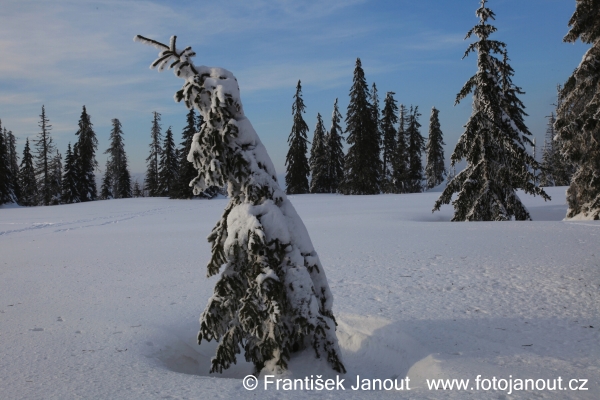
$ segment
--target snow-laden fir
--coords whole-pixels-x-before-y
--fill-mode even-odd
[[[280,373],[285,371],[292,354],[308,349],[318,358],[327,362],[335,371],[344,372],[335,333],[336,324],[332,309],[333,298],[322,266],[303,223],[277,182],[275,169],[263,145],[243,110],[237,81],[233,74],[225,69],[194,65],[191,60],[195,54],[190,47],[180,50],[176,49],[176,37],[172,37],[170,46],[137,35],[135,40],[155,46],[161,51],[152,66],[162,70],[169,64],[177,76],[185,80],[183,88],[175,94],[175,99],[199,110],[205,121],[200,131],[194,135],[188,161],[193,163],[199,174],[191,183],[197,195],[211,186],[227,186],[229,202],[222,216],[208,239],[212,246],[212,254],[207,268],[209,277],[223,270],[201,319],[198,342],[215,340],[219,342],[210,372],[221,372],[237,362],[236,356],[243,346],[245,359],[254,364],[256,375],[263,370]],[[298,99],[301,86],[298,82]]]

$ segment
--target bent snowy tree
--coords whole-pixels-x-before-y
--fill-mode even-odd
[[[263,145],[243,110],[236,78],[226,69],[194,65],[191,60],[195,54],[190,47],[180,50],[176,49],[176,36],[172,37],[169,46],[137,35],[133,40],[154,46],[160,50],[159,57],[151,66],[161,71],[168,66],[179,77],[185,80],[183,87],[175,95],[175,100],[200,111],[205,121],[200,131],[195,134],[188,158],[199,172],[191,184],[197,194],[212,186],[227,186],[230,200],[221,218],[208,238],[212,246],[212,257],[207,267],[209,276],[222,272],[200,321],[199,343],[203,340],[217,340],[219,344],[212,362],[211,372],[221,372],[234,363],[243,346],[246,360],[254,364],[256,374],[262,370],[283,372],[292,354],[312,347],[317,358],[324,358],[337,372],[345,372],[335,334],[336,324],[332,309],[332,295],[323,269],[303,223],[277,182],[275,169]]]

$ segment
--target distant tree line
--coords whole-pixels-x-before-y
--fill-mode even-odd
[[[303,117],[306,107],[303,103],[301,81],[297,84],[292,107],[293,121],[292,129],[288,139],[289,149],[286,159],[286,190],[288,194],[316,193],[367,194],[392,193],[417,193],[434,187],[442,183],[446,175],[443,146],[444,142],[439,120],[439,111],[434,107],[431,112],[428,143],[421,134],[420,114],[418,106],[408,108],[403,105],[399,108],[394,97],[395,93],[390,91],[386,93],[382,110],[380,109],[377,86],[374,82],[369,91],[361,61],[357,58],[345,121],[346,129],[341,128],[340,123],[342,119],[336,98],[334,104],[330,128],[326,129],[321,114],[317,112],[317,121],[314,131],[309,157],[307,159],[309,128]],[[349,146],[345,155],[343,149],[344,133]],[[424,150],[427,160],[425,169],[422,160]]]
[[[11,203],[28,206],[68,204],[98,200],[151,196],[166,196],[176,199],[187,199],[195,196],[209,198],[220,192],[220,188],[210,188],[204,192],[194,195],[190,182],[197,176],[196,170],[188,159],[194,134],[199,130],[204,120],[192,110],[187,114],[187,123],[182,133],[183,140],[179,147],[175,145],[172,129],[168,127],[163,140],[159,112],[153,112],[150,153],[146,161],[148,168],[143,183],[132,181],[124,145],[124,135],[121,122],[116,118],[112,119],[109,148],[104,153],[108,155],[99,194],[96,185],[96,175],[98,164],[95,157],[98,141],[89,115],[84,105],[78,124],[75,145],[69,143],[64,159],[55,147],[51,133],[52,127],[43,105],[39,123],[40,130],[32,144],[26,139],[22,157],[17,156],[16,137],[0,123],[0,204]]]

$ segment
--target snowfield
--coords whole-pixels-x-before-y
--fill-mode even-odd
[[[551,202],[523,195],[534,222],[449,222],[453,208],[444,205],[441,212],[430,213],[439,193],[366,196],[315,195],[289,196],[307,228],[324,267],[333,295],[339,342],[347,371],[344,391],[276,390],[273,384],[265,391],[263,375],[256,391],[245,390],[241,380],[253,370],[239,355],[238,364],[222,375],[208,375],[215,343],[196,344],[199,319],[218,277],[205,278],[210,249],[206,239],[228,200],[190,201],[153,198],[116,200],[48,207],[0,209],[0,395],[4,399],[123,399],[304,398],[314,396],[341,398],[436,398],[511,399],[515,398],[600,399],[600,221],[562,221],[566,213],[565,188],[547,188]],[[562,387],[584,383],[587,391],[534,390],[530,391],[476,390],[475,379],[480,374],[482,379],[562,379]],[[308,352],[293,358],[285,378],[334,377]],[[352,391],[358,375],[363,379],[410,379],[410,391]],[[426,379],[471,379],[467,390],[429,391]]]

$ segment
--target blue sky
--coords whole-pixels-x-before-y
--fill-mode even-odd
[[[414,0],[379,1],[375,0],[240,0],[200,1],[56,0],[52,1],[2,0],[0,19],[0,119],[18,138],[20,155],[26,138],[37,135],[40,109],[44,103],[55,141],[63,156],[69,141],[73,143],[82,106],[86,105],[99,140],[98,159],[103,171],[112,118],[120,118],[125,136],[125,147],[133,174],[144,172],[153,110],[162,113],[163,132],[172,125],[178,143],[188,110],[171,99],[182,83],[170,71],[161,73],[147,69],[158,53],[155,49],[132,41],[136,33],[168,43],[170,35],[177,35],[179,46],[192,46],[197,54],[195,64],[222,67],[232,71],[238,78],[245,111],[270,153],[278,172],[283,174],[288,135],[292,124],[291,108],[296,82],[301,78],[310,140],[318,111],[329,126],[333,103],[337,96],[344,117],[356,58],[360,56],[369,86],[375,81],[382,101],[386,91],[394,91],[400,104],[420,106],[423,136],[427,135],[430,108],[439,108],[448,159],[471,112],[470,97],[454,107],[454,98],[464,83],[477,69],[474,55],[461,59],[468,43],[463,40],[467,31],[478,22],[475,13],[480,1]],[[587,45],[562,43],[575,0],[491,0],[487,4],[496,14],[494,39],[504,41],[515,72],[514,83],[527,92],[521,98],[529,115],[525,121],[539,143],[543,143],[546,121],[555,101],[556,85],[564,82],[581,60]]]

